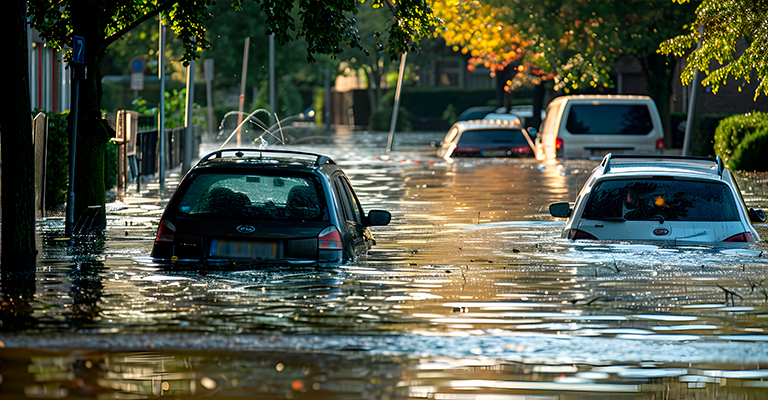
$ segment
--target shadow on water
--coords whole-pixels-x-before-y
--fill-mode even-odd
[[[39,222],[38,268],[34,275],[3,276],[2,330],[0,337],[0,393],[3,398],[181,398],[542,399],[633,398],[759,399],[767,397],[768,336],[764,329],[768,308],[768,247],[765,242],[744,248],[676,247],[614,243],[573,243],[559,237],[563,223],[550,218],[545,207],[551,202],[573,200],[595,162],[573,161],[544,167],[531,160],[471,159],[445,163],[425,147],[429,135],[402,135],[391,155],[382,155],[387,134],[362,133],[295,148],[329,154],[347,171],[365,209],[380,208],[392,211],[393,224],[373,230],[378,243],[368,257],[347,265],[275,265],[244,270],[179,271],[152,264],[147,257],[164,202],[145,194],[108,204],[107,231],[75,244],[62,238],[63,221],[55,216]],[[751,174],[741,185],[748,203],[761,204],[767,197],[768,177]],[[768,237],[765,226],[758,227],[763,238]]]

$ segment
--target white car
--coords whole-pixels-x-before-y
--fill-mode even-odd
[[[614,95],[572,95],[557,97],[549,103],[546,109],[546,116],[540,126],[540,132],[536,139],[536,157],[540,160],[559,158],[600,158],[609,153],[636,154],[655,154],[663,152],[664,133],[659,114],[654,101],[648,96]]]
[[[430,143],[436,150],[436,155],[450,162],[452,157],[533,157],[533,142],[528,132],[524,131],[519,119],[515,117],[511,120],[498,119],[461,121],[454,123],[444,137],[443,141]]]
[[[714,244],[724,242],[760,242],[760,236],[750,222],[766,222],[765,213],[759,208],[747,208],[733,175],[723,164],[720,158],[652,155],[617,155],[607,154],[595,169],[579,193],[572,208],[568,202],[550,204],[549,208],[551,216],[567,218],[562,237],[573,239],[668,242],[676,244]]]

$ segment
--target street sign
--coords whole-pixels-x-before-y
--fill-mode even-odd
[[[144,56],[138,56],[133,58],[130,62],[130,69],[132,73],[142,73],[145,71],[146,65],[146,61]]]
[[[79,64],[84,64],[84,51],[85,41],[83,37],[79,36],[73,36],[73,49],[72,62]]]
[[[130,82],[131,86],[131,90],[143,90],[144,88],[144,74],[140,72],[132,72],[131,75],[131,80]]]

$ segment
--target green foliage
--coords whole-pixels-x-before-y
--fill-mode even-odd
[[[200,56],[200,52],[210,47],[206,37],[205,22],[211,18],[209,8],[215,0],[64,0],[52,2],[48,0],[27,0],[28,21],[54,51],[72,43],[74,34],[82,36],[87,40],[84,65],[89,74],[81,87],[79,128],[83,130],[82,140],[78,140],[77,164],[85,166],[83,175],[78,175],[75,191],[79,200],[76,204],[76,215],[86,209],[82,205],[104,204],[102,166],[104,150],[101,146],[109,133],[101,121],[102,73],[100,68],[108,47],[136,27],[160,15],[164,16],[164,22],[181,40],[184,52],[180,59],[185,63]],[[302,37],[307,40],[307,58],[313,60],[312,54],[317,53],[336,55],[343,44],[357,49],[362,47],[352,18],[345,13],[356,13],[356,2],[351,0],[309,1],[283,0],[254,0],[267,16],[265,30],[274,33],[279,43]],[[413,47],[435,22],[424,0],[399,0],[398,6],[390,9],[394,17],[390,31],[404,33],[390,36],[389,42],[396,53]],[[298,5],[299,29],[297,37],[291,37],[289,33],[297,29],[293,13],[294,5]],[[233,0],[230,4],[238,9],[242,6],[244,0]],[[374,0],[374,4],[382,5],[381,0]],[[71,60],[71,51],[67,58]]]
[[[299,113],[304,109],[303,100],[299,91],[292,80],[282,80],[276,83],[275,98],[276,102],[275,107],[275,113],[277,118],[281,120]],[[260,90],[258,94],[256,103],[252,109],[264,109],[269,110],[269,99],[268,82],[265,81],[259,86],[265,90]]]
[[[439,131],[446,130],[454,120],[445,120],[446,109],[452,108],[457,115],[470,107],[496,104],[496,93],[494,88],[472,89],[465,89],[449,87],[409,87],[402,92],[396,130],[434,130]],[[389,130],[394,102],[395,90],[389,90],[382,98],[376,113],[371,119],[372,129],[377,130]],[[529,98],[526,104],[532,104]],[[524,102],[523,98],[517,100]]]
[[[700,83],[704,86],[710,86],[715,94],[721,85],[725,85],[729,77],[749,83],[753,72],[757,74],[758,86],[754,95],[755,100],[761,93],[768,96],[768,26],[765,22],[768,15],[768,8],[765,1],[755,0],[702,0],[696,11],[694,20],[686,27],[687,32],[678,35],[660,45],[659,52],[683,57],[700,42],[700,46],[687,55],[688,64],[680,77],[685,85],[691,82],[697,69],[703,71],[706,76]],[[688,0],[674,0],[680,3],[688,3]],[[746,47],[742,53],[740,47]]]
[[[118,144],[111,141],[105,142],[105,160],[104,167],[105,171],[104,176],[104,180],[105,188],[110,189],[116,187],[117,181],[117,150]]]
[[[730,167],[733,154],[736,148],[743,144],[746,137],[755,134],[768,128],[768,114],[759,112],[755,112],[741,115],[736,115],[723,119],[717,127],[714,138],[714,150],[724,161]],[[745,148],[741,150],[741,158],[750,156],[744,154],[749,150]],[[753,145],[758,138],[754,136],[751,140]]]
[[[458,118],[458,113],[457,115],[456,110],[453,104],[448,104],[445,109],[441,117],[443,120],[450,124]]]
[[[715,156],[714,143],[715,131],[722,120],[732,115],[730,114],[710,114],[700,116],[695,118],[692,129],[692,136],[690,140],[690,151],[691,155],[708,156]]]
[[[47,113],[48,119],[48,135],[46,168],[45,209],[52,210],[65,203],[68,189],[69,175],[69,134],[67,118],[68,112],[60,114]]]
[[[375,114],[371,116],[370,123],[373,130],[382,131],[389,131],[391,126],[391,119],[394,106],[393,103],[388,103],[384,101],[380,104],[379,108]],[[406,107],[401,106],[398,111],[398,115],[395,127],[395,131],[400,132],[409,132],[413,130],[411,120],[412,116]]]
[[[164,118],[164,122],[165,128],[169,129],[184,126],[186,113],[186,89],[175,90],[165,92],[165,98],[164,107],[165,111]],[[156,121],[157,115],[157,106],[151,107],[154,106],[145,99],[140,97],[133,101],[132,109],[144,117],[153,117]],[[197,125],[200,122],[193,112],[193,125]],[[193,103],[193,108],[199,108],[199,105]]]
[[[729,161],[729,167],[733,169],[740,170],[768,171],[768,164],[765,159],[768,148],[768,126],[745,136],[741,143],[734,150]]]

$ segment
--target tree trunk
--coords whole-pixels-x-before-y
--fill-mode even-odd
[[[671,87],[672,83],[673,73],[676,61],[677,60],[656,54],[651,54],[639,60],[645,72],[648,84],[648,89],[657,106],[660,116],[665,135],[664,142],[665,149],[670,149],[672,145],[674,133],[671,126],[671,99],[672,91]]]
[[[75,196],[74,221],[76,222],[89,206],[101,206],[99,217],[94,225],[102,228],[106,226],[106,218],[104,213],[105,197],[104,170],[105,146],[110,137],[106,122],[101,116],[100,103],[102,92],[100,67],[105,53],[102,22],[92,17],[92,9],[97,8],[99,2],[88,1],[70,3],[74,34],[83,37],[85,41],[84,49],[86,76],[80,83],[80,92],[78,106],[77,137],[74,188]]]
[[[1,221],[0,232],[1,250],[1,266],[3,273],[12,272],[27,272],[34,271],[36,258],[34,202],[34,161],[31,122],[31,110],[29,92],[29,76],[26,16],[26,2],[20,1],[6,2],[0,21],[3,37],[8,39],[6,70],[8,74],[4,84],[7,99],[5,108],[0,115],[0,167],[2,171],[0,187]]]

